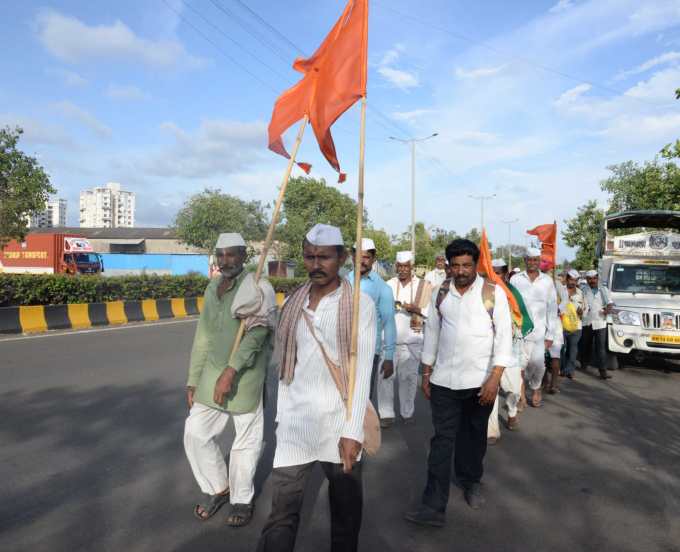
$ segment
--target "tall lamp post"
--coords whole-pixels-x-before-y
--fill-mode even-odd
[[[436,132],[428,136],[421,138],[417,138],[403,139],[391,136],[388,139],[411,145],[410,146],[411,152],[411,250],[413,258],[413,263],[415,267],[415,227],[416,223],[415,206],[415,188],[416,172],[415,149],[416,142],[422,142],[438,136]]]
[[[484,228],[484,202],[491,199],[495,198],[497,194],[485,195],[478,195],[470,194],[469,197],[473,199],[479,200],[481,205],[481,222],[480,233]]]
[[[508,269],[512,273],[512,255],[511,234],[511,230],[512,224],[517,223],[520,219],[512,219],[514,220],[500,221],[508,225]]]

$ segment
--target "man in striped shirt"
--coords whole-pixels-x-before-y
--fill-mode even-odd
[[[277,408],[276,449],[272,476],[273,496],[271,513],[262,533],[257,550],[261,552],[289,552],[294,549],[306,482],[315,465],[319,463],[329,482],[328,488],[331,511],[331,551],[340,552],[357,550],[363,503],[361,455],[364,438],[364,419],[369,403],[370,382],[376,343],[376,316],[374,302],[361,292],[359,318],[356,378],[350,416],[347,416],[348,374],[352,309],[352,286],[338,274],[347,257],[339,228],[318,224],[309,231],[303,244],[303,260],[310,279],[290,296],[282,311],[276,339],[280,365],[280,379]]]

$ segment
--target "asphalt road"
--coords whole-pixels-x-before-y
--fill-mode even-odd
[[[183,453],[182,432],[186,411],[183,389],[195,320],[85,333],[71,333],[0,341],[0,541],[1,551],[253,551],[269,508],[272,493],[266,478],[272,457],[272,412],[268,411],[267,447],[258,472],[259,495],[254,521],[247,528],[231,529],[224,525],[226,509],[205,524],[194,519],[190,510],[200,496]],[[562,394],[546,399],[544,408],[525,411],[518,433],[504,431],[501,441],[487,452],[485,481],[487,506],[476,512],[466,507],[460,490],[452,485],[447,528],[426,530],[404,523],[402,514],[419,497],[424,481],[426,456],[431,432],[428,403],[418,398],[416,425],[397,425],[384,433],[384,445],[378,457],[365,461],[365,507],[360,549],[380,551],[617,551],[680,551],[680,373],[646,368],[628,368],[606,383],[581,372],[574,382],[565,381]],[[328,551],[329,525],[326,485],[319,471],[308,487],[297,551]]]

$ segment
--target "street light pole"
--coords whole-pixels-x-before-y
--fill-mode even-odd
[[[469,197],[473,199],[479,200],[481,204],[481,222],[480,233],[484,228],[484,204],[485,200],[496,198],[496,194],[486,195],[488,196],[482,195],[478,195],[470,194]]]
[[[421,138],[402,139],[391,136],[388,139],[408,144],[409,144],[411,149],[411,250],[413,258],[413,263],[415,266],[415,258],[416,254],[415,249],[416,234],[415,230],[416,224],[415,195],[416,169],[415,148],[416,142],[422,142],[437,136],[439,134],[435,132],[429,136]]]
[[[508,269],[511,273],[512,269],[512,255],[511,234],[511,230],[512,224],[517,223],[520,219],[512,219],[514,220],[502,221],[502,222],[508,225],[508,258],[509,256],[508,263]]]

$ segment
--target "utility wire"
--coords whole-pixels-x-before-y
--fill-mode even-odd
[[[281,40],[291,46],[293,50],[295,50],[298,55],[304,55],[303,50],[294,43],[280,31],[268,22],[241,0],[235,0],[239,5],[246,10],[264,26],[268,28],[271,32],[278,36]]]

